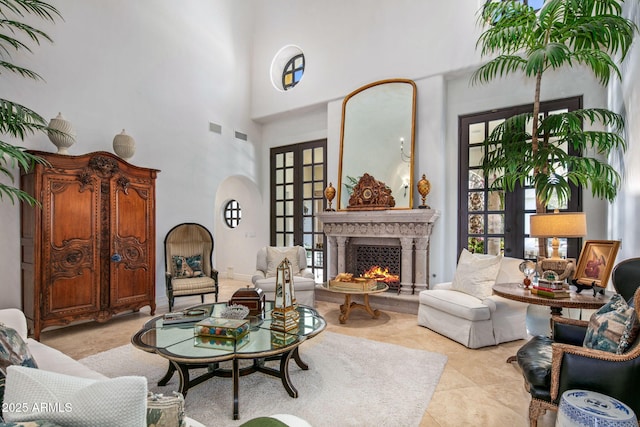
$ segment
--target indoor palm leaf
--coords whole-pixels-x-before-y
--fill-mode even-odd
[[[566,202],[570,195],[570,184],[590,187],[593,195],[610,201],[615,199],[622,178],[610,165],[599,159],[607,156],[613,150],[622,150],[626,148],[622,134],[624,122],[622,117],[606,109],[585,109],[553,115],[543,118],[539,116],[542,77],[545,71],[579,64],[590,69],[603,85],[607,85],[612,75],[620,76],[620,71],[614,58],[624,59],[632,42],[636,28],[633,22],[621,16],[623,0],[547,0],[539,12],[517,1],[487,2],[481,12],[479,20],[486,28],[477,42],[483,56],[493,57],[473,74],[472,81],[482,83],[517,72],[535,80],[534,102],[531,113],[522,114],[508,119],[494,130],[485,142],[485,155],[483,162],[484,175],[501,174],[491,186],[511,191],[518,185],[531,185],[535,188],[537,212],[543,212],[551,200]],[[583,131],[584,123],[603,126],[607,131]],[[573,156],[567,153],[568,146],[579,154]],[[585,157],[587,152],[595,152],[599,157]],[[525,131],[528,123],[531,134]]]
[[[34,15],[44,20],[53,22],[60,15],[56,8],[39,0],[0,0],[0,76],[3,72],[8,72],[39,81],[41,77],[35,72],[9,62],[12,54],[21,51],[31,52],[29,45],[21,40],[27,40],[39,44],[41,40],[51,41],[50,37],[43,32],[21,21],[28,15]],[[0,147],[0,173],[10,179],[11,183],[15,183],[13,172],[16,168],[29,171],[37,162],[44,163],[43,159],[28,152],[25,148],[14,145],[3,139],[7,137],[22,140],[27,136],[39,132],[60,132],[49,128],[44,119],[33,111],[17,103],[0,98]],[[34,198],[12,185],[0,183],[0,200],[6,195],[14,204],[16,199],[31,204],[37,203]]]

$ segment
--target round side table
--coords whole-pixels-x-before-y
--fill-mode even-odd
[[[562,394],[556,420],[556,427],[580,427],[599,426],[622,427],[638,427],[638,422],[636,416],[632,410],[626,405],[618,400],[597,392],[581,390],[567,390]]]

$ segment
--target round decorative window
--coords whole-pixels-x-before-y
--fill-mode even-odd
[[[304,74],[306,61],[303,51],[297,46],[293,45],[288,45],[279,50],[273,59],[271,66],[271,80],[273,85],[277,90],[284,91],[290,90],[300,82]]]
[[[236,200],[231,200],[225,205],[224,212],[224,219],[227,226],[231,228],[235,228],[239,225],[241,218],[241,208],[239,204]]]

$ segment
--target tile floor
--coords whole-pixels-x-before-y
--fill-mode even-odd
[[[345,325],[338,322],[339,306],[335,302],[317,301],[317,310],[327,319],[327,330],[338,333],[391,343],[408,347],[447,354],[448,361],[437,388],[420,424],[421,427],[439,426],[443,427],[482,426],[501,427],[528,426],[528,411],[529,395],[524,389],[522,376],[516,364],[507,364],[506,359],[517,351],[524,341],[505,343],[498,346],[472,350],[418,325],[416,315],[389,311],[383,311],[378,319],[372,319],[363,311],[355,310]],[[147,307],[136,313],[121,315],[103,324],[92,322],[42,332],[41,341],[64,352],[77,359],[129,343],[131,337],[149,317],[149,311]],[[246,286],[245,282],[224,279],[221,283],[219,301],[227,301],[236,289]],[[199,297],[177,298],[175,309],[181,309],[199,303]],[[555,422],[555,412],[549,410],[539,421],[539,427],[553,426]],[[390,402],[403,396],[389,396]],[[402,369],[402,361],[398,360],[398,369]],[[213,301],[213,296],[207,296],[206,301]]]

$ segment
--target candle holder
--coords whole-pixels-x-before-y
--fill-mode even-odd
[[[425,174],[423,174],[421,179],[417,184],[418,191],[421,196],[421,205],[418,207],[421,209],[430,209],[430,206],[426,205],[425,202],[426,196],[429,194],[431,186],[430,182],[427,180]]]

